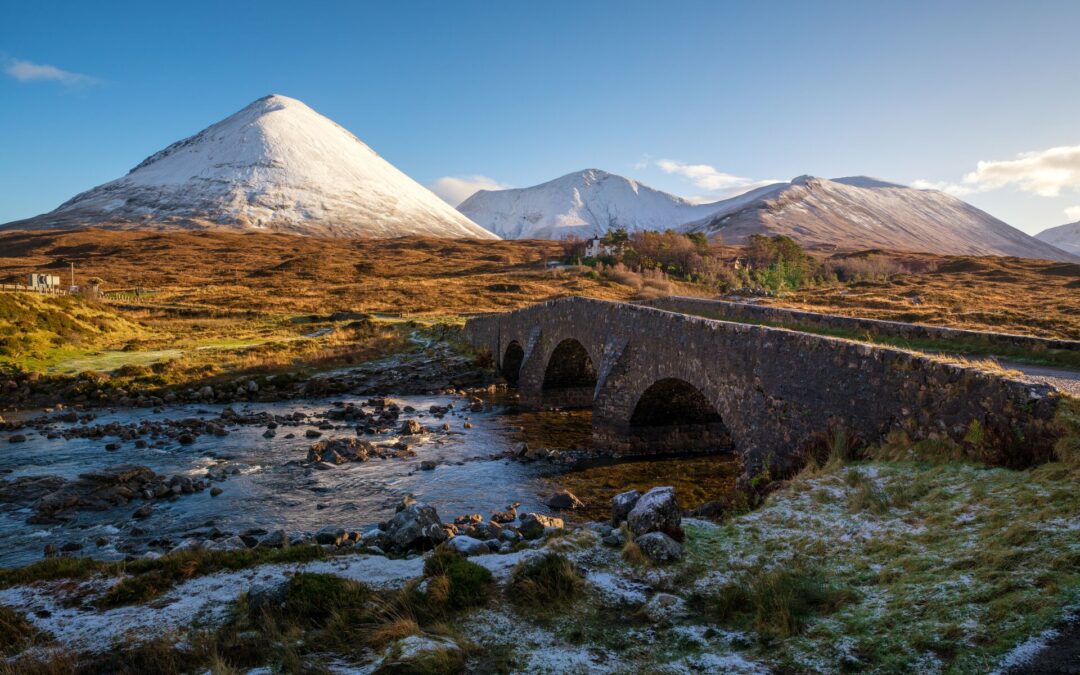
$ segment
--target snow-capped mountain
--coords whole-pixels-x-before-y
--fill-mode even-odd
[[[1036,239],[1052,245],[1069,253],[1080,256],[1080,221],[1073,223],[1050,228],[1035,235]]]
[[[601,234],[612,228],[625,228],[629,231],[642,230],[663,230],[703,217],[716,210],[709,205],[698,205],[676,196],[649,187],[623,177],[595,169],[587,169],[529,188],[478,191],[459,205],[458,211],[503,238],[532,239],[562,239],[571,234],[584,237]]]
[[[259,99],[227,118],[148,157],[125,176],[75,196],[50,213],[8,224],[4,228],[48,228],[168,226],[271,230],[318,236],[389,237],[414,234],[443,237],[495,238],[490,232],[474,223],[389,163],[348,131],[297,100],[276,94]]]
[[[1035,238],[954,197],[939,191],[916,189],[863,176],[829,179],[801,176],[788,183],[775,184],[712,205],[712,214],[684,225],[683,230],[722,236],[726,243],[743,243],[752,234],[787,235],[806,245],[858,249],[878,248],[949,254],[980,255],[1004,255],[1055,260],[1075,260],[1070,254]]]

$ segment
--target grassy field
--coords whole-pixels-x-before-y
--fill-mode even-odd
[[[1076,340],[1080,338],[1080,264],[995,257],[944,257],[914,254],[894,254],[897,264],[908,271],[880,280],[821,286],[795,291],[769,303],[803,310],[978,330],[990,330]]]
[[[0,282],[17,281],[32,272],[63,271],[74,262],[77,282],[99,277],[112,297],[99,302],[16,293],[0,293],[0,362],[60,377],[84,371],[115,373],[164,368],[171,383],[237,370],[339,364],[357,356],[349,345],[359,334],[348,324],[365,312],[378,324],[364,331],[365,355],[393,352],[411,331],[396,322],[408,318],[459,324],[469,313],[510,310],[555,297],[578,295],[614,300],[631,300],[659,292],[716,297],[722,288],[662,279],[648,285],[632,272],[599,273],[588,267],[550,267],[564,254],[560,243],[543,241],[457,241],[417,238],[382,240],[331,240],[262,233],[118,231],[85,230],[76,232],[0,233]],[[971,258],[870,252],[835,256],[823,263],[827,269],[878,271],[855,280],[822,283],[765,300],[771,303],[815,311],[1080,339],[1080,265],[1001,258]],[[1046,362],[1023,354],[1007,354],[1020,361]],[[899,345],[921,351],[926,345]]]

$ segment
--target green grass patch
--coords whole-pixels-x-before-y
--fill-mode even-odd
[[[987,672],[1010,649],[1061,621],[1068,607],[1080,602],[1080,490],[1076,489],[1077,470],[1061,461],[1022,471],[966,464],[873,461],[828,467],[769,496],[762,508],[718,526],[687,525],[685,579],[674,569],[676,583],[713,577],[691,603],[722,625],[755,634],[750,654],[785,672]]]

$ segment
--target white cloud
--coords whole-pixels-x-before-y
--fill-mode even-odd
[[[981,191],[1015,185],[1024,191],[1047,197],[1057,197],[1063,189],[1080,189],[1080,146],[1061,146],[1038,152],[1023,153],[1013,160],[978,162],[976,170],[963,176],[963,184],[974,186]]]
[[[942,181],[937,182],[919,179],[912,182],[910,187],[922,190],[935,190],[958,196],[969,194],[975,191],[973,188],[964,185]]]
[[[911,185],[921,189],[937,189],[956,195],[962,195],[990,191],[1010,186],[1014,186],[1025,192],[1045,197],[1058,197],[1063,190],[1080,190],[1080,146],[1062,146],[1041,151],[1022,153],[1015,160],[978,161],[975,170],[964,175],[959,183],[918,180]]]
[[[757,180],[734,175],[720,171],[711,165],[703,164],[690,164],[676,160],[663,159],[656,162],[656,166],[666,173],[682,176],[699,188],[709,191],[714,194],[707,197],[694,198],[695,201],[707,201],[722,197],[734,196],[755,188],[779,182],[775,180]]]
[[[1076,221],[1080,221],[1080,205],[1065,208],[1065,213],[1070,222]]]
[[[435,180],[428,187],[437,195],[452,206],[456,206],[475,193],[480,190],[498,190],[505,189],[511,186],[499,182],[494,179],[481,175],[472,175],[470,176],[446,176]]]
[[[21,82],[54,81],[70,86],[75,85],[87,85],[97,83],[96,79],[86,75],[63,70],[54,66],[16,59],[8,59],[4,66],[4,72],[11,77]]]

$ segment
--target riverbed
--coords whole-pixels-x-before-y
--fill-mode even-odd
[[[41,559],[45,545],[82,547],[72,554],[114,560],[152,550],[160,552],[190,536],[205,537],[215,530],[232,534],[261,530],[311,534],[328,525],[360,531],[390,517],[403,497],[410,495],[435,507],[444,522],[469,513],[487,516],[520,501],[520,511],[552,512],[544,504],[545,497],[565,483],[581,495],[589,508],[576,515],[603,517],[611,496],[624,482],[686,485],[681,489],[692,503],[721,498],[734,487],[734,459],[721,456],[660,462],[592,465],[578,468],[559,462],[522,462],[505,455],[519,443],[555,449],[579,449],[588,446],[591,418],[588,411],[523,412],[510,403],[488,402],[481,411],[470,411],[461,396],[388,396],[402,411],[400,420],[415,419],[425,427],[423,434],[401,437],[396,430],[362,437],[382,445],[406,441],[416,455],[341,464],[327,470],[316,470],[304,460],[314,440],[305,432],[318,430],[320,440],[357,437],[356,428],[327,414],[348,404],[370,408],[367,398],[341,398],[232,405],[238,416],[261,414],[297,418],[296,425],[279,427],[268,439],[265,425],[228,425],[226,436],[200,435],[189,445],[165,438],[142,448],[115,438],[59,438],[77,426],[189,419],[218,420],[226,405],[187,405],[148,409],[96,410],[92,421],[54,422],[44,429],[23,428],[26,442],[8,443],[13,432],[0,432],[0,476],[9,480],[23,476],[55,475],[70,479],[88,471],[125,463],[145,465],[159,474],[204,478],[209,467],[223,467],[229,474],[225,481],[210,483],[222,489],[218,497],[205,490],[170,500],[157,500],[149,518],[132,519],[140,500],[103,511],[71,513],[59,524],[27,524],[33,511],[30,504],[6,505],[0,512],[0,566],[19,566]],[[429,410],[454,405],[442,418]],[[715,476],[716,480],[702,488],[702,477]],[[422,462],[435,462],[435,469],[421,469]],[[109,443],[119,444],[118,450],[106,451]]]

